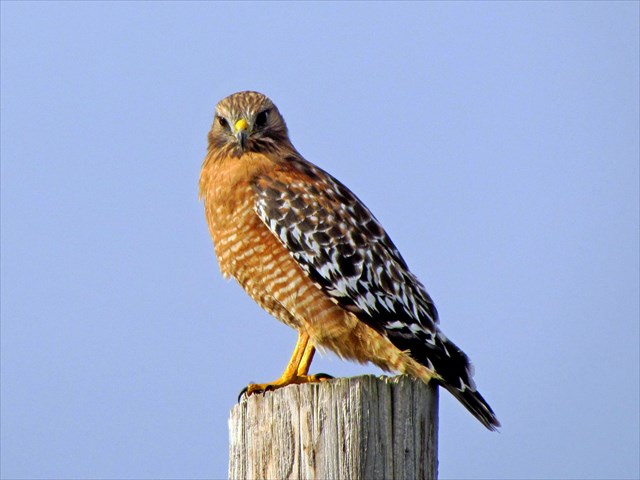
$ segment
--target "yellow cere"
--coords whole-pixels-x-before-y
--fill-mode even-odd
[[[235,127],[236,131],[245,130],[247,130],[248,126],[246,120],[241,118],[235,123]]]

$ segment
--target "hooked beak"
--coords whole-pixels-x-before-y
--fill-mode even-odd
[[[234,124],[235,130],[235,136],[238,142],[243,150],[245,147],[248,136],[248,125],[245,119],[240,119]]]

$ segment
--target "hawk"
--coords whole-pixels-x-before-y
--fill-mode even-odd
[[[427,382],[433,380],[448,390],[488,429],[494,430],[500,425],[492,409],[477,390],[472,378],[473,368],[466,354],[444,335],[438,325],[438,313],[431,298],[420,281],[409,269],[404,259],[379,222],[354,193],[328,173],[303,158],[291,143],[284,119],[272,101],[260,92],[245,91],[230,95],[217,104],[199,181],[199,196],[204,202],[205,214],[221,271],[225,277],[233,277],[262,308],[298,332],[298,339],[291,359],[280,379],[263,384],[249,384],[246,390],[249,394],[301,383],[320,381],[328,377],[308,374],[316,347],[328,349],[342,358],[376,365],[384,370],[405,373]]]

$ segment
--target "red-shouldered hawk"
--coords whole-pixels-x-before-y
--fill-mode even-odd
[[[381,225],[363,203],[345,186],[326,172],[304,159],[291,144],[284,119],[270,99],[260,93],[247,91],[234,94],[218,102],[208,140],[208,152],[203,163],[199,184],[199,195],[204,201],[206,217],[221,270],[225,277],[233,277],[259,305],[278,319],[298,331],[298,339],[292,358],[280,379],[264,384],[251,384],[246,388],[249,394],[292,384],[319,381],[324,378],[307,374],[316,346],[327,348],[343,358],[376,365],[387,371],[406,373],[427,382],[433,379],[452,393],[487,428],[494,430],[500,425],[493,411],[477,390],[472,378],[473,370],[467,355],[443,335],[438,326],[438,315],[432,300],[417,277],[411,273],[405,261]]]

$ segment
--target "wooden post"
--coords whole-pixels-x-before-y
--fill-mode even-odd
[[[380,377],[369,375],[350,378],[340,378],[318,383],[290,386],[274,391],[245,398],[231,410],[230,421],[229,479],[437,479],[437,418],[438,396],[437,388],[406,376]]]

